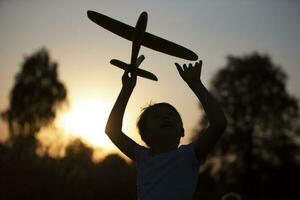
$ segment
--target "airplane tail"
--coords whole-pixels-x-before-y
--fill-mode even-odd
[[[124,70],[128,70],[130,72],[134,71],[137,75],[151,80],[156,81],[158,80],[156,76],[152,73],[148,71],[142,69],[136,68],[138,67],[133,67],[126,63],[122,61],[116,59],[112,59],[110,62],[111,64]],[[142,58],[141,58],[142,60],[144,59]]]

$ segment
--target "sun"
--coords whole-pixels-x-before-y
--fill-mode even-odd
[[[61,129],[66,133],[75,136],[79,137],[93,146],[103,148],[110,151],[113,147],[112,143],[104,132],[105,127],[106,123],[111,107],[111,105],[107,102],[95,99],[90,99],[87,98],[76,101],[70,105],[70,109],[68,111],[61,114],[57,121],[57,126]]]

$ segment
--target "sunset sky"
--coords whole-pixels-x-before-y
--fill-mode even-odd
[[[110,65],[109,61],[114,58],[129,62],[131,49],[131,43],[101,28],[87,18],[86,11],[91,10],[107,15],[135,27],[139,14],[143,11],[148,12],[148,19],[147,32],[167,39],[193,50],[203,62],[202,81],[209,88],[209,82],[216,71],[226,64],[226,55],[243,55],[256,51],[269,54],[273,59],[274,63],[280,65],[289,76],[288,85],[289,91],[299,98],[300,70],[300,2],[296,0],[225,0],[188,0],[184,1],[174,0],[170,1],[162,0],[125,0],[121,1],[107,0],[26,0],[22,1],[12,0],[0,0],[0,112],[8,107],[9,92],[13,85],[15,74],[20,70],[20,66],[26,56],[43,47],[48,49],[53,60],[59,63],[59,78],[67,88],[70,107],[59,114],[55,123],[57,127],[65,132],[81,136],[91,143],[99,147],[112,150],[112,144],[104,137],[103,128],[110,110],[121,88],[121,78],[123,71]],[[173,62],[188,63],[188,61],[170,56],[142,47],[140,53],[146,57],[141,67],[152,72],[157,75],[159,81],[155,82],[139,78],[136,88],[130,100],[124,121],[124,131],[136,141],[141,143],[135,127],[136,120],[142,108],[152,102],[168,102],[174,105],[182,115],[186,131],[186,137],[182,142],[187,143],[200,117],[200,109],[196,98],[179,76]],[[3,120],[0,124],[0,138],[4,138],[7,133]]]

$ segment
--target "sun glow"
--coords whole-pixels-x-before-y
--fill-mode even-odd
[[[68,111],[64,113],[62,113],[57,122],[57,126],[62,129],[65,133],[80,137],[82,139],[93,146],[103,148],[107,150],[111,150],[114,146],[104,132],[105,126],[111,107],[109,103],[99,100],[95,99],[83,99],[73,103]]]

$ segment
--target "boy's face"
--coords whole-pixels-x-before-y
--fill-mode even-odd
[[[150,139],[172,139],[179,138],[183,136],[183,128],[179,117],[176,111],[173,109],[167,106],[158,106],[158,107],[154,109],[148,114],[146,122],[147,136]]]

